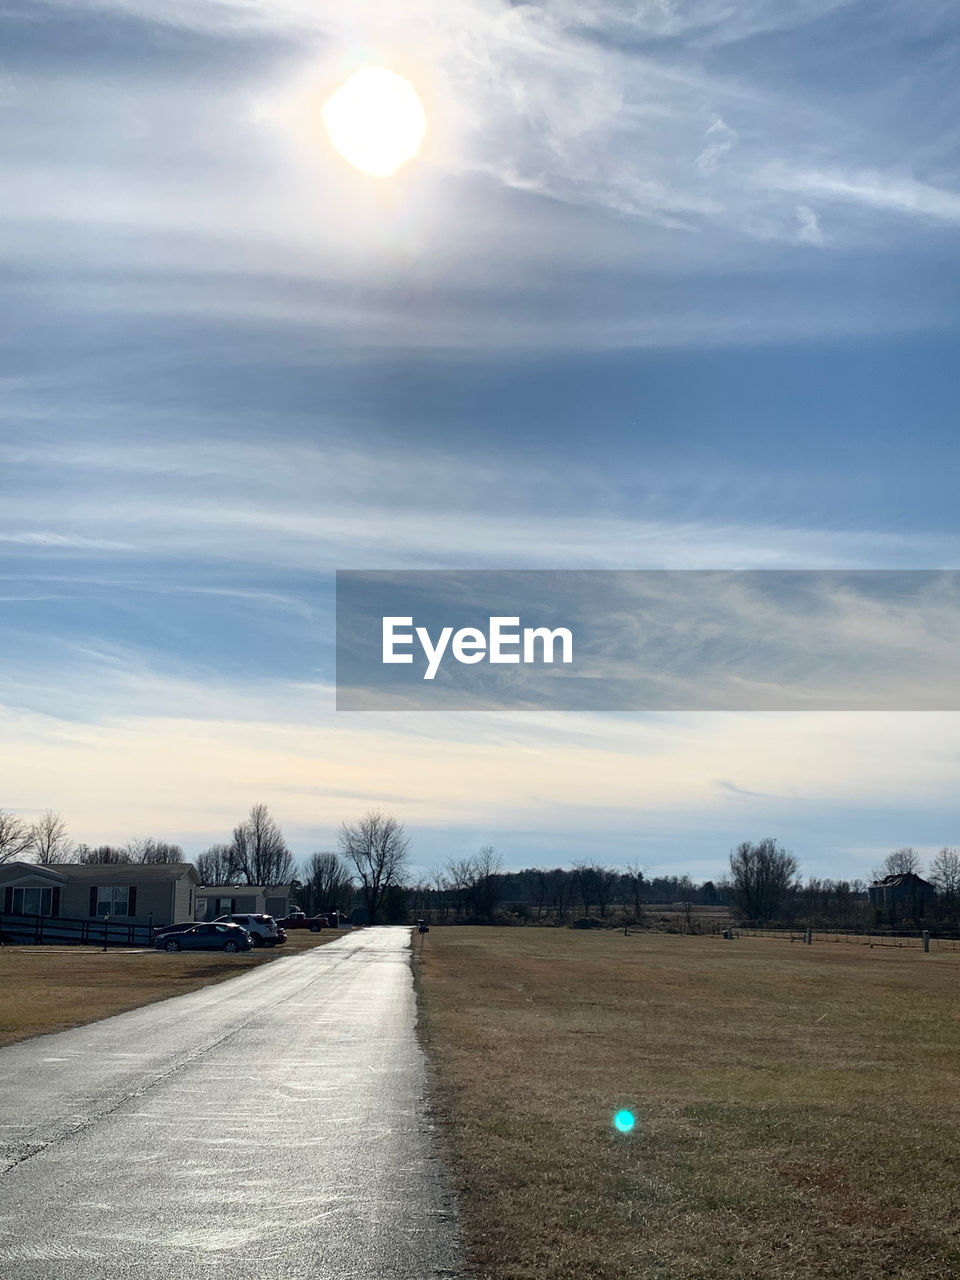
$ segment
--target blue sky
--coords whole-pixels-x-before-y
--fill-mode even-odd
[[[215,2],[126,0],[67,3],[2,3],[0,266],[6,302],[0,350],[0,804],[23,813],[61,809],[77,839],[120,841],[152,831],[197,850],[224,836],[253,801],[269,802],[299,854],[331,845],[338,823],[377,803],[404,817],[423,868],[493,842],[509,864],[639,856],[653,868],[715,876],[738,840],[774,833],[816,874],[864,875],[890,847],[960,842],[954,805],[960,726],[956,715],[379,716],[333,712],[333,571],[338,568],[956,568],[960,180],[957,16],[953,5],[780,0],[512,5],[486,0]],[[422,157],[385,182],[351,171],[322,136],[318,104],[359,64],[389,65],[416,83],[431,122]]]

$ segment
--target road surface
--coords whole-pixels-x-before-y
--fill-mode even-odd
[[[6,1280],[200,1280],[221,1276],[249,1280],[414,1280],[458,1274],[455,1212],[447,1191],[425,1096],[425,1063],[416,1039],[409,929],[372,928],[289,958],[278,959],[222,984],[66,1032],[45,1036],[0,1050],[0,1274]]]

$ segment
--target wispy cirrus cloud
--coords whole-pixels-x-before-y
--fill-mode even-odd
[[[783,510],[747,518],[733,509],[707,517],[681,506],[698,477],[681,469],[652,470],[625,510],[612,480],[598,468],[566,477],[548,474],[538,462],[515,460],[508,476],[491,460],[453,458],[438,448],[353,444],[329,439],[321,445],[293,439],[277,444],[234,437],[157,443],[101,440],[62,445],[54,462],[43,444],[0,447],[12,483],[0,517],[0,541],[31,555],[86,551],[102,560],[122,552],[125,573],[132,560],[214,563],[325,573],[337,568],[428,567],[652,567],[677,568],[949,566],[953,558],[953,536],[926,531],[888,533],[878,526],[810,528]],[[40,517],[54,526],[43,532],[22,531],[23,521]],[[770,478],[776,485],[790,484],[787,476]]]
[[[87,10],[103,23],[111,12],[140,27],[145,48],[171,30],[205,41],[202,58],[143,68],[134,48],[126,56],[138,79],[125,79],[122,41],[110,73],[95,83],[57,67],[58,104],[69,103],[72,128],[48,100],[49,70],[26,49],[11,101],[28,128],[6,147],[16,173],[5,218],[55,220],[80,230],[101,225],[149,237],[158,261],[171,253],[170,235],[195,237],[194,269],[223,243],[242,243],[274,271],[310,274],[333,263],[359,272],[359,233],[370,271],[396,267],[405,253],[429,243],[432,255],[463,254],[487,216],[498,220],[495,191],[472,191],[469,236],[450,185],[472,180],[584,210],[648,224],[651,238],[603,227],[607,254],[617,250],[620,263],[664,255],[657,229],[680,234],[671,252],[696,258],[690,239],[707,238],[713,256],[742,262],[742,242],[758,239],[802,247],[892,243],[901,232],[888,215],[955,220],[960,177],[930,136],[909,158],[890,126],[875,86],[858,97],[845,84],[841,65],[833,82],[795,77],[777,88],[775,66],[831,38],[819,24],[866,8],[845,3],[663,5],[510,5],[500,0],[419,1],[398,11],[367,0],[343,9],[301,3],[167,5],[160,23],[153,7],[132,2]],[[316,128],[317,97],[348,69],[361,47],[420,76],[434,119],[424,157],[429,180],[406,183],[394,213],[368,208],[364,190],[341,172]],[[528,203],[518,246],[566,252],[563,218]],[[789,32],[795,45],[765,49],[763,77],[725,48],[774,32]],[[892,57],[913,17],[896,5],[870,33],[875,46]],[[900,117],[912,90],[922,111],[928,94],[919,65],[892,88]],[[244,33],[252,52],[269,31],[278,43],[238,72],[230,43]],[[797,225],[797,193],[813,219],[832,214],[824,236],[811,236],[809,217]],[[211,94],[209,76],[220,58],[233,73]],[[499,236],[499,256],[517,269],[510,242]]]
[[[31,530],[20,532],[0,532],[0,542],[13,546],[34,547],[55,550],[107,551],[124,551],[133,549],[132,543],[40,530]]]
[[[960,191],[948,190],[915,180],[906,175],[873,171],[841,173],[773,166],[767,172],[767,179],[772,187],[813,199],[818,198],[829,203],[858,205],[868,209],[949,224],[960,222]]]

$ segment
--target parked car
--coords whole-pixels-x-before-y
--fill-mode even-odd
[[[275,946],[286,941],[286,932],[281,933],[273,916],[262,914],[245,914],[241,913],[224,915],[216,918],[215,923],[232,923],[240,926],[249,932],[255,946]]]
[[[154,942],[155,947],[169,952],[176,952],[182,950],[220,950],[228,952],[236,952],[250,950],[253,945],[251,935],[243,928],[238,925],[229,923],[199,923],[179,932],[161,932]]]
[[[181,933],[193,928],[197,922],[195,921],[190,921],[155,927],[153,934],[153,941],[162,936]]]
[[[289,929],[303,928],[306,924],[307,918],[306,914],[301,910],[297,909],[293,909],[286,916],[277,919],[278,927],[283,927]]]
[[[294,911],[277,922],[278,926],[287,929],[308,929],[314,932],[330,927],[330,918],[326,915],[320,914],[308,917],[305,913]]]

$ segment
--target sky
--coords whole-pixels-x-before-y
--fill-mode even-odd
[[[60,810],[74,837],[92,844],[154,834],[196,853],[225,837],[255,801],[269,804],[298,856],[334,845],[339,824],[377,806],[405,821],[417,872],[493,843],[509,867],[639,859],[654,873],[717,877],[739,841],[776,835],[810,874],[863,877],[894,847],[960,844],[956,803],[960,717],[945,712],[545,713],[336,712],[334,705],[334,572],[339,569],[957,569],[960,207],[960,17],[941,0],[792,0],[506,3],[501,0],[314,0],[0,1],[0,279],[0,805],[27,816]],[[321,103],[355,68],[389,66],[417,86],[430,124],[420,157],[386,180],[351,170],[323,135]]]

